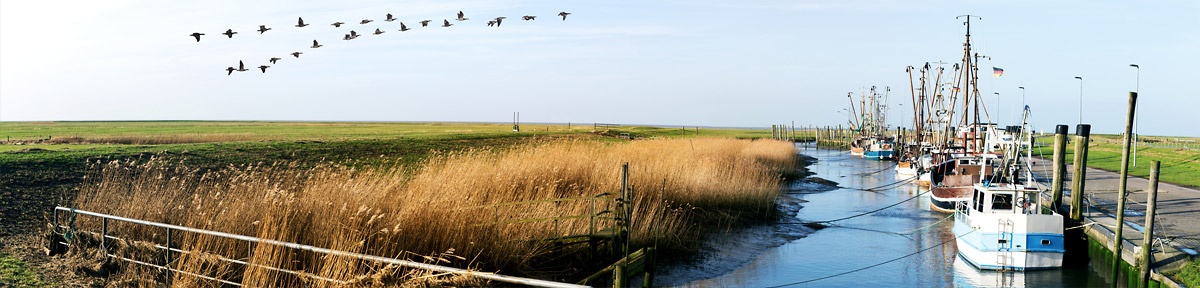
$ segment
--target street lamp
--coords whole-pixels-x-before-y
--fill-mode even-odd
[[[1022,94],[1022,99],[1021,103],[1022,109],[1022,117],[1024,117],[1025,105],[1026,107],[1025,98],[1025,87],[1021,86],[1019,87],[1017,87],[1021,90]]]
[[[1083,99],[1083,78],[1079,76],[1075,76],[1074,78],[1080,80],[1080,99],[1079,103],[1080,103],[1078,124],[1082,124]]]
[[[1141,114],[1137,112],[1140,110],[1140,105],[1135,107],[1135,112],[1133,140],[1133,167],[1137,167],[1137,155],[1138,127],[1139,121],[1137,121],[1140,115]],[[1140,68],[1138,64],[1130,64],[1129,66],[1136,69],[1135,82],[1135,93],[1138,93],[1140,88]]]
[[[1000,120],[999,118],[1000,98],[1000,93],[996,92],[994,92],[994,96],[995,94],[997,98],[997,103],[995,111],[997,112],[996,124],[999,124]]]

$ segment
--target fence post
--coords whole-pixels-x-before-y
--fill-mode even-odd
[[[172,232],[171,234],[172,228],[166,228],[166,252],[165,256],[166,262],[163,267],[166,267],[166,273],[167,275],[166,280],[168,283],[172,282],[171,274],[172,276],[171,265],[172,260],[171,253],[171,240]]]
[[[643,287],[654,287],[653,281],[655,270],[655,255],[656,251],[655,247],[649,247],[645,249],[643,271],[644,269]]]
[[[104,251],[105,254],[107,254],[106,243],[106,239],[108,228],[108,218],[102,218],[100,245],[101,251]]]

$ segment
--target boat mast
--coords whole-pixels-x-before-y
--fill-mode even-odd
[[[964,90],[969,91],[977,91],[977,87],[971,87],[974,81],[972,81],[973,77],[972,73],[977,73],[977,68],[973,62],[971,56],[970,27],[970,19],[973,17],[981,19],[981,17],[967,14],[958,16],[955,18],[965,18],[966,32],[966,39],[964,45],[964,54],[963,61],[964,65],[962,81]],[[963,141],[963,152],[967,154],[968,150],[967,136],[971,128],[970,126],[968,112],[970,111],[971,97],[964,96],[963,115],[963,127],[967,127],[968,131],[960,131],[964,134]],[[978,113],[978,106],[976,102],[975,112]],[[976,95],[971,95],[977,97],[977,92]]]

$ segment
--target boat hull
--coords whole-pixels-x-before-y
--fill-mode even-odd
[[[953,213],[959,205],[965,206],[967,202],[971,200],[971,194],[974,189],[970,186],[957,186],[953,187],[932,187],[930,194],[930,208],[935,211],[946,213]]]
[[[1057,214],[982,214],[967,216],[965,212],[957,212],[952,230],[956,236],[958,255],[974,266],[986,270],[1036,270],[1061,268],[1065,251],[1064,240],[1062,232],[1062,216]]]
[[[876,160],[889,160],[894,159],[894,151],[888,150],[881,150],[877,151],[863,151],[863,158],[867,159]]]

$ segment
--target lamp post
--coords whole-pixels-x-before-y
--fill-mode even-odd
[[[994,92],[994,96],[995,94],[997,98],[997,102],[996,109],[997,115],[996,121],[998,125],[1000,123],[999,119],[1000,97],[1000,93],[996,92]]]
[[[1132,156],[1133,160],[1133,167],[1137,167],[1137,149],[1138,127],[1139,121],[1137,121],[1140,115],[1137,110],[1140,110],[1140,106],[1135,107],[1134,128],[1133,139],[1132,143],[1133,147],[1133,152]],[[1135,68],[1136,72],[1135,77],[1135,93],[1138,93],[1140,88],[1140,68],[1138,64],[1131,64],[1128,66]]]
[[[1083,99],[1083,78],[1079,76],[1075,76],[1074,78],[1080,80],[1080,87],[1079,92],[1080,90],[1079,113],[1078,124],[1082,124]]]
[[[1025,100],[1025,87],[1021,86],[1019,87],[1018,87],[1022,92],[1022,102],[1021,100],[1022,111],[1024,111],[1026,105]]]

